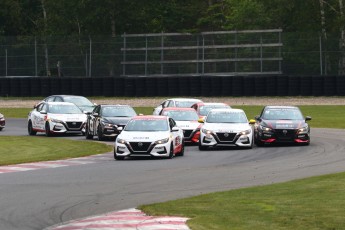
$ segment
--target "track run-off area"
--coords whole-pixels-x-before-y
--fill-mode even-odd
[[[96,217],[124,210],[132,210],[140,205],[166,201],[208,193],[252,186],[276,183],[313,176],[345,171],[345,130],[337,129],[320,129],[312,128],[311,135],[311,144],[307,146],[283,146],[255,147],[251,149],[210,149],[206,151],[199,151],[197,146],[186,146],[185,156],[171,159],[130,159],[122,161],[115,161],[112,152],[106,153],[100,155],[62,161],[24,164],[15,166],[0,166],[0,172],[7,168],[7,172],[0,173],[0,229],[43,229],[63,223],[69,223],[73,220],[85,220],[84,218]],[[0,136],[10,135],[27,136],[26,125],[26,119],[7,119],[7,126],[5,130],[0,132]],[[64,138],[87,141],[84,136],[69,136]],[[19,170],[9,169],[9,167],[19,168]],[[107,144],[113,144],[110,140]]]

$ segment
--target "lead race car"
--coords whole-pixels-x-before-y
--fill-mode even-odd
[[[175,125],[177,124],[173,119],[166,116],[154,116],[150,115],[148,116],[137,116],[132,118],[127,124],[122,132],[116,138],[114,146],[114,158],[117,160],[122,160],[126,157],[149,157],[172,158],[176,155],[184,156],[184,148],[183,133],[181,129]]]
[[[307,122],[312,119],[309,115],[304,118],[299,108],[294,106],[265,106],[262,111],[260,115],[255,117],[256,121],[254,128],[254,138],[256,145],[261,146],[265,144],[282,143],[290,143],[310,145],[310,127]]]

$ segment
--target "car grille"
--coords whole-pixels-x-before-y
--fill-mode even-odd
[[[68,129],[80,129],[82,124],[82,122],[66,122]]]
[[[232,142],[237,134],[238,133],[216,133],[217,136],[220,141],[225,142]]]
[[[185,137],[187,138],[191,136],[191,132],[192,134],[193,130],[183,130],[184,136]]]
[[[133,151],[138,152],[147,152],[151,144],[151,142],[130,142],[131,148],[132,146]]]
[[[285,141],[294,140],[295,138],[296,130],[275,130],[275,133],[278,140]]]

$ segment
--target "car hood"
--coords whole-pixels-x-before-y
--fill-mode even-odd
[[[200,123],[197,122],[199,121],[175,121],[178,127],[184,130],[188,130],[192,129],[194,130],[199,127]]]
[[[305,121],[303,120],[263,120],[261,123],[262,126],[268,127],[272,129],[296,129],[301,128],[307,125]]]
[[[118,138],[123,139],[129,142],[151,142],[163,139],[170,137],[170,132],[166,131],[156,132],[145,132],[127,131],[122,131]]]
[[[87,117],[86,114],[54,114],[48,113],[48,117],[51,119],[55,119],[60,120],[66,122],[72,121],[77,122],[86,122]]]
[[[95,106],[77,106],[84,112],[92,112]]]
[[[245,123],[206,123],[201,127],[204,129],[211,130],[214,132],[240,132],[251,128],[251,126],[249,124]]]
[[[126,125],[131,118],[132,117],[103,117],[102,119],[104,122],[113,124],[118,125]]]

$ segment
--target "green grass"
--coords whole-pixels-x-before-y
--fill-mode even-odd
[[[192,218],[188,221],[188,225],[193,229],[202,230],[248,229],[265,230],[270,229],[274,230],[279,229],[345,229],[345,173],[316,177],[279,184],[241,189],[202,195],[190,198],[149,205],[140,206],[139,208],[150,215],[171,216],[182,216]]]
[[[43,136],[31,137],[1,136],[0,141],[0,166],[5,165],[24,163],[31,162],[54,160],[72,158],[104,153],[112,151],[112,147],[103,143],[69,140],[62,138],[48,138]]]
[[[345,122],[343,122],[343,116],[345,113],[345,106],[335,105],[308,105],[306,106],[299,106],[302,112],[306,116],[311,116],[312,120],[308,122],[312,127],[319,128],[336,128],[345,129]],[[0,108],[0,112],[4,114],[6,118],[26,118],[28,113],[33,109],[29,108]],[[238,108],[242,109],[246,112],[248,119],[253,119],[257,115],[259,115],[263,107],[264,106],[233,106],[233,108]],[[139,114],[150,115],[153,111],[153,107],[135,107],[136,112]]]

